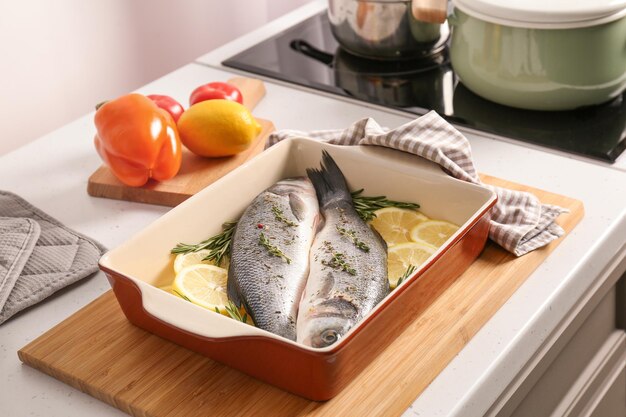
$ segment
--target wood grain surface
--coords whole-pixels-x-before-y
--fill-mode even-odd
[[[416,398],[563,239],[567,239],[567,235],[547,246],[517,259],[493,243],[488,243],[480,257],[420,315],[340,394],[327,402],[313,402],[288,393],[162,339],[132,325],[125,319],[112,292],[108,292],[20,350],[19,357],[25,363],[134,416],[228,416],[251,415],[293,416],[297,415],[334,416],[342,415],[371,416],[394,416],[402,414]],[[483,175],[485,183],[534,192],[543,202],[567,207],[571,211],[559,217],[558,222],[569,233],[583,216],[583,206],[580,201]]]
[[[101,166],[89,177],[87,191],[91,196],[168,206],[173,207],[180,203],[263,151],[268,136],[274,129],[273,124],[268,120],[256,119],[262,126],[262,130],[250,148],[243,152],[230,157],[216,158],[204,158],[193,154],[187,148],[183,147],[182,163],[179,173],[172,179],[161,182],[151,180],[145,185],[141,187],[129,187],[120,182],[106,165]],[[245,106],[251,111],[265,95],[265,86],[260,80],[237,77],[227,81],[237,86],[242,93]]]

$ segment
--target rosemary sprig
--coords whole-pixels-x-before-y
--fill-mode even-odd
[[[225,256],[229,256],[230,252],[231,239],[235,229],[237,222],[233,221],[234,222],[227,222],[222,225],[222,232],[197,244],[191,244],[179,243],[171,251],[172,254],[177,254],[195,252],[205,249],[207,249],[211,252],[202,260],[214,261],[219,266]]]
[[[283,258],[289,265],[291,263],[291,259],[282,252],[277,246],[273,245],[264,233],[260,231],[259,239],[259,243],[267,249],[269,253],[275,256]]]
[[[407,269],[404,273],[398,280],[396,286],[396,287],[400,285],[403,281],[410,277],[415,271],[417,267],[411,264],[410,264]]]
[[[233,302],[229,300],[228,304],[225,308],[230,317],[238,321],[245,323],[247,322],[247,313],[244,313],[243,316],[242,316],[240,311]],[[220,313],[219,309],[217,307],[215,308],[216,312]]]
[[[353,230],[349,230],[338,225],[336,227],[338,232],[342,235],[352,240],[353,244],[358,248],[364,251],[365,252],[369,252],[370,248],[369,247],[366,243],[362,241],[356,236],[356,232]]]
[[[293,222],[286,218],[283,212],[278,206],[274,205],[273,204],[272,209],[271,209],[277,220],[282,222],[289,226],[293,227],[297,227],[297,223]]]
[[[247,321],[247,312],[242,316],[238,308],[234,304],[233,302],[229,300],[228,304],[225,308],[230,317],[238,321],[246,323]],[[179,292],[175,290],[171,290],[176,294],[186,301],[191,302],[189,298]],[[216,305],[215,312],[222,314]]]
[[[387,207],[395,207],[413,210],[417,210],[420,206],[414,203],[402,202],[387,199],[385,196],[366,197],[362,195],[364,188],[351,193],[354,206],[357,213],[364,221],[369,221],[376,217],[374,213],[376,210]]]
[[[322,260],[321,263],[326,266],[336,269],[342,270],[352,275],[356,275],[356,270],[350,266],[350,265],[345,259],[345,254],[340,252],[336,252],[329,241],[324,241],[325,248],[327,253],[331,254],[331,258],[329,261],[325,260]]]
[[[349,265],[345,260],[345,254],[340,252],[336,252],[338,253],[333,253],[330,261],[322,260],[322,264],[330,267],[334,269],[339,269],[344,271],[352,275],[356,275],[356,270]]]
[[[172,292],[176,293],[178,296],[185,300],[189,302],[191,302],[191,300],[186,296],[177,291],[172,289]]]
[[[177,244],[175,248],[171,249],[172,254],[196,252],[207,248],[210,252],[203,260],[214,261],[217,265],[221,264],[222,260],[230,254],[230,249],[231,239],[237,223],[235,220],[231,222],[227,222],[222,225],[222,232],[199,243],[195,244],[189,244],[181,243]],[[362,196],[363,189],[351,192],[354,205],[358,215],[365,221],[369,221],[375,217],[374,212],[380,208],[389,207],[395,207],[415,210],[419,208],[418,204],[390,200],[383,196],[368,197]],[[280,208],[274,206],[272,210],[278,220],[282,221],[291,226],[295,226],[296,224],[285,218]],[[267,243],[279,251],[274,255],[283,257],[289,263],[292,261],[282,253],[282,251],[271,244],[265,236]],[[361,249],[367,251],[365,244],[357,240],[352,241]],[[270,253],[274,253],[270,249]]]

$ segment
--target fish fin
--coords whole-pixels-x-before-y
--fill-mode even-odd
[[[323,227],[325,223],[325,219],[321,213],[318,213],[314,220],[313,227],[314,234],[317,234]]]
[[[229,269],[227,283],[227,295],[229,300],[231,301],[239,308],[241,307],[242,303],[239,292],[239,287],[236,281],[234,274],[234,269],[232,265]]]
[[[304,202],[298,195],[294,193],[289,193],[289,199],[290,207],[292,212],[299,222],[302,222],[306,216],[306,206]]]
[[[370,228],[373,232],[375,236],[376,236],[383,246],[385,250],[385,252],[387,251],[388,247],[387,243],[379,232],[374,228],[370,226]]]
[[[256,319],[253,310],[247,302],[245,298],[241,296],[239,285],[232,271],[235,269],[231,262],[231,266],[229,269],[227,283],[227,292],[228,300],[234,304],[237,308],[241,308],[243,306],[246,312],[252,319],[256,324]]]
[[[344,297],[333,297],[326,300],[318,305],[318,314],[323,315],[336,316],[345,318],[354,322],[359,315],[359,308],[350,300]]]
[[[321,207],[332,200],[339,200],[352,201],[344,176],[334,160],[327,151],[323,151],[321,169],[307,169],[307,173],[309,178],[313,184]]]
[[[331,292],[335,286],[335,279],[334,275],[330,272],[328,272],[323,279],[321,285],[317,294],[317,299],[325,299],[329,298]]]

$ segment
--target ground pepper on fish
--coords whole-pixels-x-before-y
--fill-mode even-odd
[[[317,235],[311,249],[310,264],[311,268],[297,317],[297,342],[314,347],[323,347],[331,345],[341,338],[389,293],[389,283],[387,279],[387,254],[386,245],[380,236],[376,233],[359,217],[352,203],[352,198],[340,169],[326,152],[323,156],[321,169],[309,169],[307,173],[315,188],[324,220],[324,225]]]
[[[238,222],[233,236],[227,289],[229,297],[237,307],[243,305],[258,327],[292,340],[296,339],[296,314],[308,274],[309,264],[308,253],[313,240],[319,219],[319,207],[314,188],[307,178],[295,178],[280,181],[258,195],[246,209]]]

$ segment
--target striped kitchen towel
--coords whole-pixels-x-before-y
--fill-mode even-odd
[[[555,219],[567,210],[557,206],[542,204],[533,194],[482,184],[473,163],[469,141],[458,131],[435,112],[431,112],[393,130],[383,129],[371,118],[361,120],[344,130],[323,130],[311,132],[304,132],[292,130],[283,130],[273,133],[269,138],[268,147],[282,140],[293,137],[306,137],[338,145],[373,145],[389,147],[411,153],[437,163],[448,174],[461,180],[489,187],[497,193],[498,200],[492,211],[490,239],[515,255],[520,256],[545,245],[564,234],[563,229],[555,223]]]

